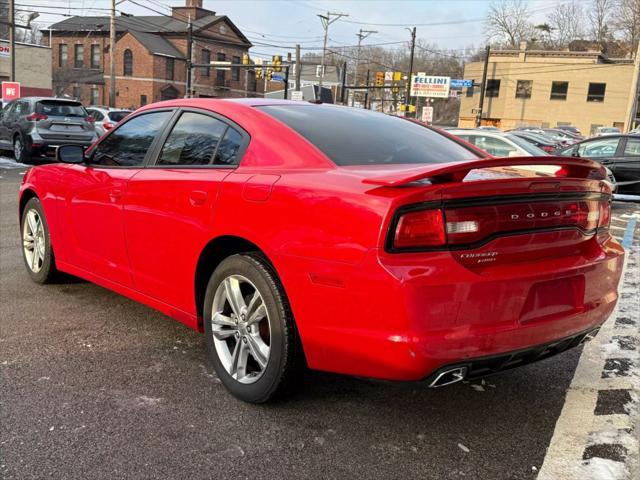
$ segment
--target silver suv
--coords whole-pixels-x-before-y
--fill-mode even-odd
[[[0,114],[0,150],[12,150],[17,161],[22,162],[30,160],[32,156],[51,154],[55,147],[65,144],[88,146],[97,140],[93,119],[79,102],[60,98],[24,97],[8,103],[2,110]]]
[[[90,106],[86,108],[90,116],[94,118],[96,132],[98,136],[102,136],[107,131],[111,129],[124,118],[130,114],[133,110],[119,109],[103,106]]]

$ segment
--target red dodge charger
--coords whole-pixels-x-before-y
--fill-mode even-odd
[[[352,375],[418,382],[433,387],[483,376],[545,358],[575,346],[594,335],[615,306],[624,252],[609,233],[611,193],[602,167],[590,160],[566,157],[488,158],[471,146],[421,124],[378,113],[351,108],[286,101],[181,99],[145,106],[127,118],[89,149],[67,145],[58,150],[59,163],[33,168],[25,175],[19,201],[24,261],[33,281],[50,283],[60,271],[81,277],[144,303],[204,333],[211,362],[224,385],[237,397],[249,402],[265,402],[288,390],[304,367]]]

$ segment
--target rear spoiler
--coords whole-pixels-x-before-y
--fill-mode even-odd
[[[482,159],[465,162],[438,164],[432,164],[365,178],[362,182],[367,184],[392,187],[405,185],[414,182],[427,179],[432,183],[449,183],[462,181],[471,170],[498,167],[531,166],[542,165],[557,166],[561,169],[556,173],[556,177],[565,177],[601,180],[606,179],[606,171],[604,167],[595,161],[582,158],[553,156],[555,157],[515,157]]]

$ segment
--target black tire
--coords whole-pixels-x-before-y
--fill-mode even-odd
[[[14,146],[13,151],[16,162],[23,163],[28,163],[31,159],[31,149],[28,140],[24,138],[21,134],[17,134],[14,138],[13,145]],[[18,149],[18,145],[22,146]]]
[[[238,399],[252,403],[263,403],[280,398],[291,390],[304,367],[304,356],[288,301],[282,285],[272,266],[262,255],[255,253],[233,255],[223,260],[213,273],[208,283],[204,303],[204,325],[208,355],[213,367],[222,383]],[[250,281],[263,298],[269,320],[270,334],[270,350],[269,357],[260,377],[254,383],[246,384],[234,379],[224,367],[216,349],[212,329],[212,308],[216,292],[223,280],[232,275],[241,275]]]
[[[23,259],[28,273],[32,280],[37,283],[45,284],[54,282],[60,275],[56,267],[54,253],[52,248],[48,226],[40,200],[36,197],[32,197],[26,204],[22,214],[20,229],[21,238],[23,247],[22,252]],[[25,222],[28,222],[27,217],[33,210],[41,222],[42,233],[41,240],[44,245],[44,256],[38,263],[39,268],[35,269],[31,264],[24,246],[25,236]]]

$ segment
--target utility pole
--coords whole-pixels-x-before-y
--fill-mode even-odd
[[[345,90],[346,82],[347,63],[346,60],[343,64],[341,79],[340,100],[341,105],[345,105],[345,94],[346,88]]]
[[[410,112],[408,111],[408,107],[411,103],[410,99],[411,97],[411,86],[413,70],[414,58],[415,48],[416,30],[416,26],[411,29],[407,29],[411,31],[411,39],[410,60],[409,71],[406,88],[406,105],[407,109],[405,112],[405,116],[410,116]]]
[[[356,34],[358,38],[357,52],[355,66],[353,81],[353,85],[357,87],[357,79],[361,48],[361,44],[362,40],[366,38],[372,34],[378,33],[377,31],[360,29],[358,34]],[[352,94],[351,105],[353,108],[355,101],[355,95],[356,91],[354,90]]]
[[[479,102],[478,113],[476,119],[476,127],[480,127],[483,113],[484,100],[486,91],[487,74],[488,70],[488,66],[490,51],[490,46],[487,44],[485,57],[484,62],[483,75]]]
[[[14,82],[16,80],[15,71],[15,60],[16,56],[15,39],[15,9],[14,0],[9,0],[9,34],[11,57],[11,64],[10,81]]]
[[[317,16],[321,19],[322,24],[324,31],[324,37],[322,54],[321,61],[321,68],[319,84],[320,96],[322,91],[325,62],[326,47],[327,43],[328,33],[329,26],[340,18],[348,16],[348,14],[344,14],[332,12],[327,12],[326,16],[318,14]],[[331,17],[335,17],[332,19]]]
[[[367,88],[365,94],[364,105],[364,109],[367,109],[367,106],[369,94],[369,86],[370,70],[367,70],[366,81],[366,86]]]
[[[110,107],[115,107],[116,99],[116,85],[115,64],[116,66],[115,57],[116,31],[115,19],[116,0],[111,0],[110,23],[110,81],[109,104]]]
[[[192,35],[193,31],[192,26],[190,15],[188,17],[187,38],[186,79],[186,87],[185,98],[190,98],[192,94]]]
[[[639,77],[640,75],[640,43],[639,41],[635,57],[634,68],[630,91],[630,96],[627,109],[626,120],[626,127],[625,131],[630,131],[634,126],[634,121],[638,114],[638,85],[640,81]]]
[[[301,86],[301,74],[302,69],[301,60],[300,45],[296,43],[295,50],[296,61],[295,82],[295,90],[300,92]]]
[[[289,77],[290,65],[285,66],[285,80],[284,91],[283,95],[285,100],[289,99],[288,98],[289,82]]]

